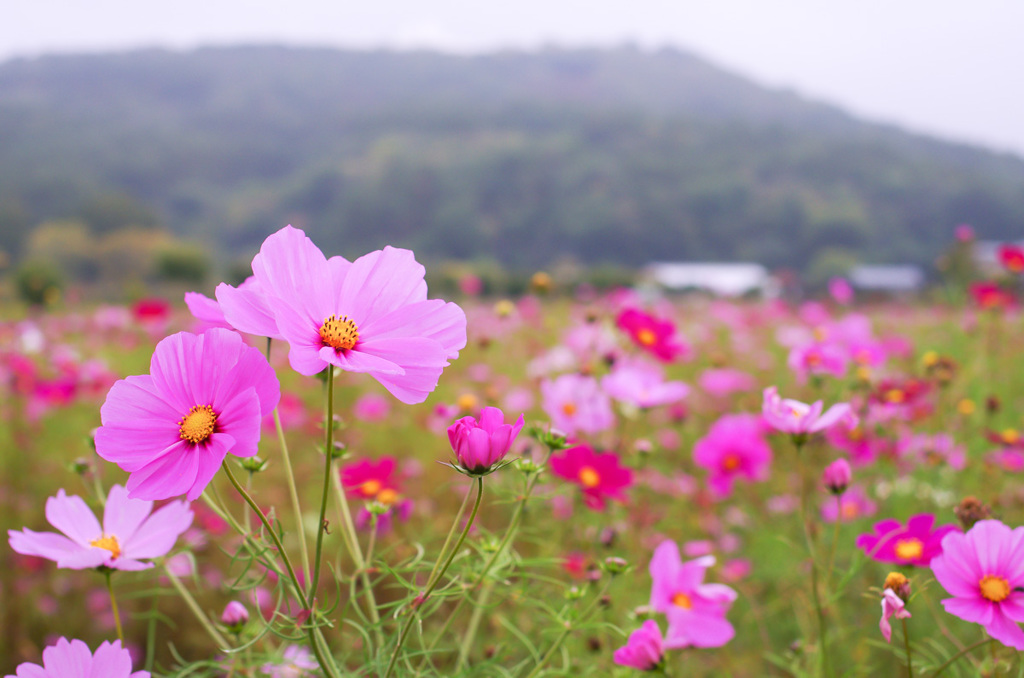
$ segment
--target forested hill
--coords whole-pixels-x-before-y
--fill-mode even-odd
[[[208,234],[224,254],[250,253],[267,234],[287,222],[303,226],[325,250],[353,255],[389,243],[411,247],[424,257],[492,258],[517,267],[536,267],[570,254],[582,262],[643,263],[650,260],[756,260],[772,266],[801,266],[848,260],[931,262],[957,223],[972,223],[982,237],[1018,237],[1024,222],[1024,160],[857,121],[840,110],[755,84],[681,51],[647,52],[633,49],[509,52],[470,57],[421,52],[366,52],[239,46],[182,53],[159,51],[17,60],[0,64],[0,247],[18,256],[29,228],[49,219],[80,218],[98,233],[127,223],[163,224],[181,235]]]

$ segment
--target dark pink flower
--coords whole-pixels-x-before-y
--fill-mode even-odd
[[[895,519],[887,519],[874,524],[874,534],[861,534],[856,541],[856,546],[876,561],[923,567],[927,567],[933,558],[942,553],[942,540],[948,533],[960,531],[956,525],[945,525],[933,529],[935,517],[931,514],[919,514],[911,517],[905,526]]]
[[[164,499],[186,494],[191,501],[200,496],[228,453],[245,458],[257,454],[262,418],[276,407],[280,396],[278,379],[260,351],[244,344],[239,334],[223,329],[213,329],[201,335],[182,332],[165,338],[157,346],[151,360],[150,375],[132,376],[115,383],[101,409],[102,426],[95,433],[97,455],[131,473],[126,485],[133,499]]]
[[[687,352],[687,348],[676,335],[675,325],[670,321],[656,318],[635,308],[627,308],[620,313],[616,320],[617,327],[627,332],[636,345],[663,361],[669,362],[674,360]]]
[[[10,547],[19,554],[41,557],[55,561],[59,568],[88,569],[103,566],[113,569],[133,571],[152,567],[152,563],[146,561],[166,555],[173,547],[178,538],[192,524],[193,514],[185,502],[171,502],[152,513],[153,501],[130,499],[124,486],[116,485],[111,488],[105,505],[102,527],[84,501],[79,496],[67,496],[63,489],[46,501],[46,518],[60,533],[9,530]]]
[[[737,596],[734,590],[722,584],[707,584],[703,582],[706,570],[715,563],[714,556],[705,556],[683,563],[676,542],[669,540],[663,542],[656,548],[649,567],[652,579],[651,608],[667,615],[669,625],[664,644],[665,648],[676,649],[692,646],[701,647],[719,647],[729,642],[734,636],[734,628],[725,616]]]
[[[625,502],[624,491],[632,485],[633,481],[632,471],[622,465],[617,455],[613,452],[596,453],[589,445],[578,445],[552,455],[550,462],[553,473],[579,485],[583,492],[586,505],[592,509],[601,510],[605,508],[607,498]]]
[[[646,620],[639,628],[631,633],[625,646],[617,649],[613,655],[613,659],[616,664],[637,669],[643,671],[650,671],[655,669],[663,662],[664,654],[662,633],[655,620]]]
[[[981,520],[966,533],[950,532],[942,540],[942,553],[932,560],[931,567],[936,579],[953,597],[944,599],[942,603],[947,612],[967,621],[981,624],[991,636],[1002,643],[1018,650],[1024,650],[1024,633],[1018,624],[1024,621],[1024,546],[1024,526],[1013,529],[996,520]]]
[[[389,506],[397,502],[400,498],[400,489],[396,477],[396,461],[394,457],[385,456],[376,461],[365,459],[344,465],[340,470],[342,483],[345,488],[352,491],[355,495],[367,501],[376,501]]]
[[[467,416],[458,420],[448,428],[449,441],[461,467],[471,474],[479,475],[488,472],[506,456],[513,442],[524,425],[524,415],[520,414],[517,420],[512,424],[505,424],[503,411],[494,407],[484,407],[481,411],[478,419]]]

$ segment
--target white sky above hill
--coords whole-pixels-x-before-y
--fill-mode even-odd
[[[652,48],[670,45],[686,49],[768,86],[793,88],[807,97],[837,104],[862,117],[901,125],[915,131],[1024,154],[1024,1],[1018,0],[591,0],[372,0],[178,0],[162,3],[133,0],[0,0],[0,60],[57,52],[106,51],[146,47],[191,48],[196,46],[262,43],[348,47],[432,48],[461,53],[555,45],[566,47],[619,45],[627,41]]]

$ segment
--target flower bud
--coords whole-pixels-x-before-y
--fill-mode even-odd
[[[823,483],[833,494],[840,495],[845,492],[851,481],[852,473],[849,463],[841,457],[825,468],[823,475]]]
[[[249,620],[249,614],[245,606],[241,603],[237,601],[231,601],[226,606],[221,616],[221,622],[230,630],[235,633],[239,632]]]
[[[252,473],[262,472],[267,468],[268,462],[257,456],[253,456],[241,459],[241,464],[244,469],[249,472]]]
[[[504,424],[504,415],[500,409],[493,407],[484,407],[481,412],[478,420],[467,416],[458,420],[448,428],[448,434],[451,445],[460,466],[471,475],[483,475],[489,473],[507,454],[513,442],[524,425],[524,418],[522,414],[514,424]]]

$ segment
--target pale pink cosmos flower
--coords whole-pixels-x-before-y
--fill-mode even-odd
[[[102,426],[95,431],[96,454],[130,473],[126,487],[133,498],[159,500],[186,494],[190,501],[200,496],[229,452],[241,458],[257,454],[262,418],[273,410],[280,398],[280,386],[275,374],[260,350],[245,345],[240,335],[226,329],[213,329],[201,335],[182,332],[163,339],[153,353],[149,375],[130,376],[113,385],[101,410]]]
[[[663,639],[661,631],[657,623],[653,620],[646,620],[639,628],[631,633],[625,645],[614,651],[613,660],[616,664],[644,671],[654,670],[662,664],[664,657]]]
[[[261,668],[262,673],[274,678],[299,678],[312,675],[319,666],[309,649],[303,646],[295,645],[288,645],[283,652],[281,661],[274,663],[266,663]]]
[[[302,231],[289,226],[268,237],[251,265],[259,290],[282,338],[289,343],[289,361],[293,369],[303,375],[318,374],[331,364],[345,371],[368,373],[401,401],[408,404],[423,402],[434,389],[443,370],[466,344],[466,315],[457,304],[428,299],[423,266],[416,261],[412,251],[387,247],[350,262],[340,257],[327,258]],[[265,322],[261,312],[229,290],[218,288],[218,298],[228,321],[238,328]]]
[[[1018,624],[1024,621],[1024,546],[1024,527],[1011,528],[996,520],[978,521],[967,533],[951,532],[941,539],[942,553],[931,560],[931,568],[937,580],[953,597],[941,601],[947,612],[962,619],[982,625],[991,636],[1005,645],[1024,651],[1024,633]]]
[[[594,378],[577,374],[564,374],[555,379],[541,382],[541,389],[544,411],[550,418],[553,427],[570,435],[580,432],[589,433],[596,433],[607,429],[614,425],[615,419],[608,396],[602,391]]]
[[[778,431],[795,435],[808,435],[825,430],[841,422],[853,427],[857,422],[857,417],[848,403],[835,404],[823,413],[822,400],[809,405],[792,399],[783,399],[778,395],[776,387],[772,386],[765,389],[763,393],[763,416],[766,423]]]
[[[391,411],[391,402],[383,395],[376,393],[368,393],[359,397],[353,405],[353,413],[356,418],[361,421],[365,421],[376,422],[386,420]]]
[[[891,637],[892,631],[890,621],[891,618],[902,619],[911,618],[911,613],[905,609],[905,602],[891,589],[886,588],[883,592],[883,596],[881,601],[882,615],[879,622],[880,631],[887,642],[891,642]]]
[[[55,644],[44,649],[42,654],[43,666],[23,662],[17,667],[15,675],[9,675],[5,678],[151,678],[148,671],[132,671],[132,661],[129,651],[121,646],[120,641],[104,642],[92,653],[84,642],[76,639],[70,641],[62,637]]]
[[[791,351],[788,358],[788,365],[802,383],[806,382],[808,375],[831,375],[837,377],[842,377],[846,374],[848,363],[848,358],[845,350],[837,344],[831,343],[814,343],[797,346]]]
[[[19,554],[41,557],[55,561],[59,568],[88,569],[103,566],[113,569],[131,571],[151,568],[153,564],[146,561],[166,555],[173,547],[178,538],[192,524],[193,514],[186,503],[181,501],[171,502],[152,513],[153,501],[130,499],[124,486],[116,485],[111,488],[105,504],[102,527],[84,500],[77,496],[67,496],[63,489],[47,500],[45,511],[48,522],[62,533],[9,530],[10,547]]]
[[[706,570],[715,563],[714,556],[706,556],[685,562],[681,560],[678,546],[672,540],[666,540],[656,548],[650,564],[650,573],[653,580],[650,607],[667,615],[669,623],[664,644],[665,648],[674,649],[692,646],[701,647],[716,647],[724,645],[732,639],[735,633],[732,624],[724,617],[738,595],[733,589],[721,584],[703,584]]]
[[[742,392],[754,389],[757,383],[753,376],[740,370],[729,368],[715,368],[703,371],[698,381],[699,387],[708,394],[717,397],[724,397],[736,392]]]
[[[659,366],[638,361],[624,361],[616,364],[615,369],[601,379],[601,386],[605,392],[613,398],[640,408],[650,408],[677,402],[687,397],[690,387],[682,381],[665,381],[663,371]]]
[[[843,522],[848,522],[873,515],[877,512],[877,504],[871,500],[860,486],[853,485],[844,494],[836,496],[825,501],[821,508],[821,515],[824,522],[832,523],[839,519]]]

